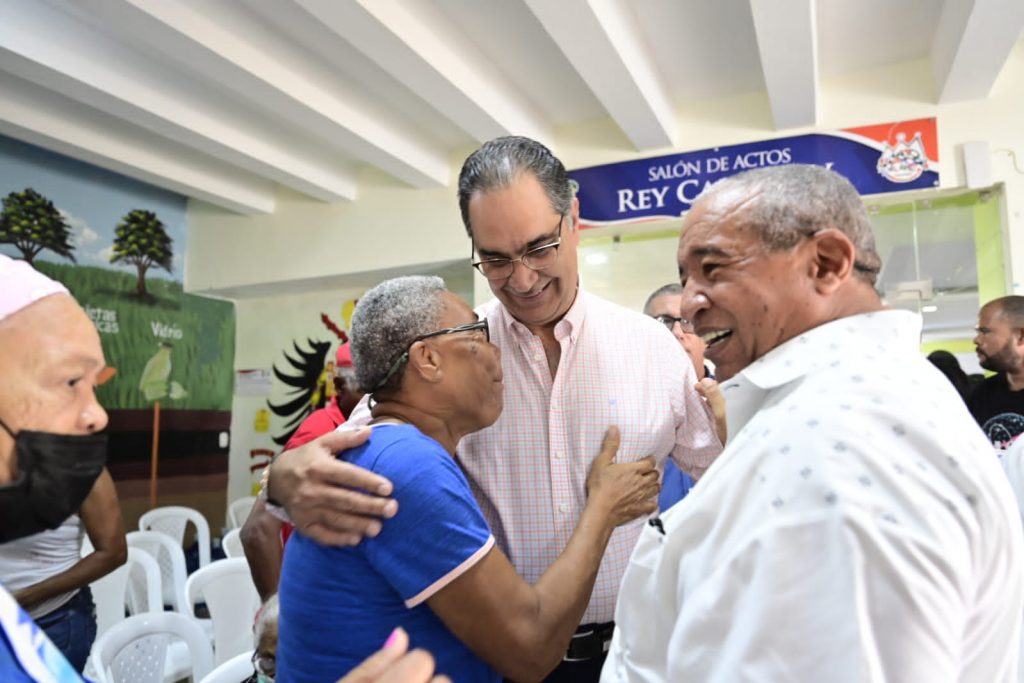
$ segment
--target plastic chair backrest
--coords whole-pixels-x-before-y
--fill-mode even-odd
[[[95,641],[92,650],[92,657],[100,683],[163,683],[168,647],[173,638],[183,640],[188,648],[193,680],[200,680],[210,672],[213,666],[209,642],[201,627],[193,620],[180,614],[165,612],[138,615],[130,617],[112,627]]]
[[[192,523],[196,528],[197,540],[199,552],[199,566],[203,567],[210,563],[211,557],[209,524],[204,516],[197,510],[183,506],[165,506],[150,510],[142,515],[139,520],[139,529],[143,531],[159,531],[166,534],[177,541],[180,547],[184,544],[185,530],[188,523]]]
[[[128,557],[125,563],[109,573],[92,582],[90,586],[95,607],[97,637],[104,633],[115,624],[123,621],[126,615],[126,606],[130,571],[132,567],[131,559],[134,553],[142,553],[138,550],[129,548]]]
[[[252,648],[254,618],[260,606],[260,600],[251,576],[247,561],[243,558],[232,558],[217,561],[193,573],[186,582],[186,597],[190,612],[194,616],[194,605],[199,602],[205,602],[213,624],[215,663],[222,663],[236,655]]]
[[[160,566],[156,559],[147,552],[139,548],[129,548],[128,564],[129,569],[126,602],[130,615],[140,614],[148,612],[164,612],[163,594],[162,589],[163,583]]]
[[[159,563],[163,604],[171,605],[178,612],[186,613],[185,587],[186,573],[184,553],[182,547],[167,535],[157,531],[136,531],[127,533],[126,537],[129,548],[135,547],[150,554]]]
[[[198,683],[238,683],[251,676],[254,670],[252,662],[252,656],[255,650],[249,650],[230,659],[218,666]]]
[[[239,528],[244,524],[250,513],[257,499],[253,496],[242,497],[231,502],[228,508],[228,514],[227,518],[228,524],[231,528]]]
[[[221,544],[227,558],[245,558],[244,551],[240,536],[240,529],[236,529],[231,530],[224,535],[222,539]]]
[[[159,565],[153,557],[138,548],[129,547],[126,563],[90,584],[96,609],[97,637],[126,618],[126,606],[131,614],[149,611],[162,611],[161,584]]]

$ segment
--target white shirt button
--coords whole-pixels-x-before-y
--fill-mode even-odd
[[[555,451],[554,454],[555,459],[559,460],[563,459],[564,455],[561,451]]]
[[[569,511],[569,505],[566,503],[562,503],[558,505],[558,510],[563,513],[568,513]]]

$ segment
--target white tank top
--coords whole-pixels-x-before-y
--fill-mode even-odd
[[[9,592],[14,593],[67,570],[79,561],[84,534],[84,528],[78,515],[72,515],[57,529],[42,532],[0,545],[0,582]],[[46,615],[68,602],[80,589],[75,590],[52,597],[26,610],[33,619]]]

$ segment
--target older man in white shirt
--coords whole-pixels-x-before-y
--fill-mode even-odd
[[[682,313],[706,340],[726,397],[730,442],[693,492],[641,535],[623,580],[616,612],[616,628],[602,683],[626,681],[1016,681],[1021,617],[1024,606],[1024,542],[1016,504],[994,454],[952,386],[919,354],[920,322],[915,314],[884,309],[873,286],[880,266],[869,222],[854,187],[834,173],[817,167],[789,166],[749,172],[718,183],[696,203],[686,218],[677,257],[683,285]]]

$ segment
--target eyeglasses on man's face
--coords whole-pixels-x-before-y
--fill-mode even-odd
[[[690,334],[694,334],[694,328],[692,323],[687,319],[680,317],[676,317],[666,314],[658,314],[660,315],[653,316],[657,321],[662,323],[670,331],[672,331],[676,323],[678,323],[683,333]]]
[[[458,333],[482,331],[485,341],[490,342],[488,322],[486,318],[475,322],[454,327],[446,328],[415,337],[391,366],[382,380],[369,391],[375,391],[386,385],[389,381],[408,360],[411,347],[416,343],[430,338]]]
[[[503,280],[508,278],[513,274],[515,263],[520,262],[526,267],[535,271],[541,271],[555,264],[558,257],[558,248],[561,243],[560,237],[565,216],[560,216],[557,228],[557,233],[555,241],[529,249],[517,258],[489,258],[471,263],[487,280]]]

